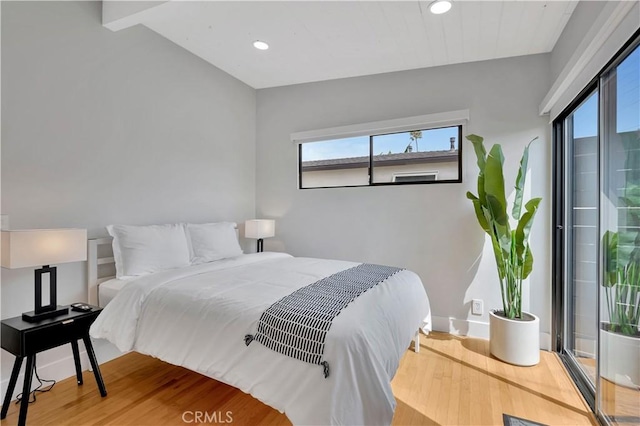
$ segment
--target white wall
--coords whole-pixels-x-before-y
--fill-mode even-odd
[[[104,226],[110,223],[146,224],[184,221],[245,220],[255,215],[255,91],[249,87],[146,28],[139,26],[115,33],[101,26],[101,2],[2,2],[2,138],[1,165],[2,213],[10,215],[11,228],[81,227],[88,229],[90,237],[106,235]],[[8,318],[33,309],[33,269],[1,270],[1,318]],[[58,303],[63,304],[86,300],[86,266],[83,262],[58,266]],[[40,376],[58,378],[73,374],[70,348],[59,348],[38,356],[38,365],[51,373]],[[10,373],[13,357],[3,352],[1,374],[3,388]]]
[[[489,143],[502,143],[507,160],[507,183],[513,182],[523,146],[536,135],[541,138],[533,145],[530,160],[529,195],[544,197],[533,231],[532,246],[536,262],[525,306],[541,317],[542,332],[549,333],[551,316],[550,227],[550,131],[547,118],[538,115],[538,106],[549,87],[549,54],[513,58],[258,90],[257,101],[257,216],[277,219],[277,236],[265,241],[265,250],[283,250],[296,255],[366,261],[408,267],[420,275],[428,292],[437,328],[449,330],[449,316],[453,331],[481,336],[488,334],[488,309],[500,307],[500,295],[495,264],[490,247],[476,221],[472,206],[465,196],[466,190],[476,191],[476,165],[470,142],[463,142],[463,184],[450,184],[297,190],[297,148],[290,140],[290,133],[359,123],[465,109],[470,109],[470,120],[463,134],[475,133],[484,136]],[[474,297],[485,301],[485,316],[470,315],[470,302]]]

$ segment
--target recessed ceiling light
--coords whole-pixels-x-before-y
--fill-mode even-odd
[[[442,14],[447,12],[451,9],[452,5],[451,1],[447,0],[436,0],[429,5],[429,8],[432,14]]]
[[[269,49],[269,45],[266,42],[258,40],[253,42],[253,46],[257,49],[261,50],[265,50]]]

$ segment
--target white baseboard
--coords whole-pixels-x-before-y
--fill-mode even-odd
[[[488,322],[475,321],[469,320],[458,319],[450,317],[444,317],[432,316],[433,330],[450,334],[478,338],[488,340],[490,335]],[[547,351],[551,350],[551,334],[546,332],[540,332],[540,348]]]
[[[552,349],[552,343],[551,334],[546,332],[540,332],[540,348],[543,350],[547,351],[551,351]]]
[[[444,317],[432,316],[433,327],[434,331],[438,331],[456,335],[472,337],[485,339],[489,339],[489,323],[477,321],[463,320],[450,317]]]
[[[53,361],[46,364],[40,364],[38,356],[36,358],[37,370],[40,378],[44,379],[60,381],[75,376],[75,366],[70,346],[69,349],[69,355],[61,357]],[[92,340],[97,360],[101,364],[123,355],[116,347],[103,340]],[[26,363],[26,358],[22,364],[20,373],[11,399],[14,400],[18,394],[22,393],[24,377],[24,371]],[[8,387],[10,371],[3,373],[7,377],[0,382],[0,397],[3,401]],[[82,371],[87,371],[90,367],[90,363],[85,349],[80,351],[80,355]],[[31,391],[39,385],[34,375],[32,382]],[[79,341],[78,348],[84,348],[84,344]],[[4,356],[11,356],[5,352]],[[95,385],[95,380],[92,384]]]

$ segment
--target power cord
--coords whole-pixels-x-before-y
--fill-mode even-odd
[[[36,400],[36,393],[40,392],[41,393],[49,392],[53,388],[56,383],[56,380],[41,379],[38,374],[37,368],[37,364],[34,358],[34,368],[35,376],[39,384],[36,388],[29,393],[29,397],[33,398],[32,400],[28,400],[28,403],[34,403]],[[16,404],[20,403],[23,397],[23,393],[19,393],[16,398]],[[43,387],[44,383],[51,383],[44,388]]]

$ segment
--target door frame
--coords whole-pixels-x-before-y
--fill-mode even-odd
[[[566,206],[566,189],[565,174],[568,170],[566,153],[568,149],[567,145],[567,130],[565,126],[566,119],[590,96],[599,91],[599,77],[595,77],[553,122],[553,196],[552,245],[553,249],[552,260],[552,333],[554,345],[553,350],[557,352],[566,369],[592,410],[596,410],[595,387],[579,366],[573,355],[565,350],[566,313],[564,309],[566,297],[564,284],[567,276],[567,254],[565,249],[567,225],[565,206]],[[598,147],[598,175],[600,177],[600,151]],[[598,127],[597,144],[600,148],[600,132]],[[599,277],[600,270],[598,264],[595,270]],[[600,115],[600,105],[598,101],[598,118]],[[596,229],[599,236],[599,218]],[[599,248],[597,256],[599,259]]]
[[[608,423],[607,419],[601,414],[597,396],[599,392],[599,371],[600,345],[599,332],[596,336],[596,383],[592,384],[577,364],[574,356],[565,350],[565,328],[566,324],[564,307],[566,298],[565,287],[567,259],[565,250],[566,230],[566,186],[564,178],[566,170],[566,130],[564,124],[566,118],[585,100],[596,90],[598,94],[598,132],[597,136],[598,152],[598,182],[600,194],[602,191],[602,142],[601,133],[603,117],[602,112],[601,80],[603,76],[626,59],[631,52],[640,46],[640,28],[633,35],[612,57],[608,62],[585,87],[578,95],[552,122],[552,230],[552,322],[551,326],[552,340],[552,349],[557,352],[568,373],[597,417],[601,422]],[[600,319],[600,286],[598,282],[596,298],[598,324]],[[597,273],[600,280],[602,262],[602,257],[598,246],[597,263]],[[598,210],[597,235],[600,235],[600,197],[599,195]]]

